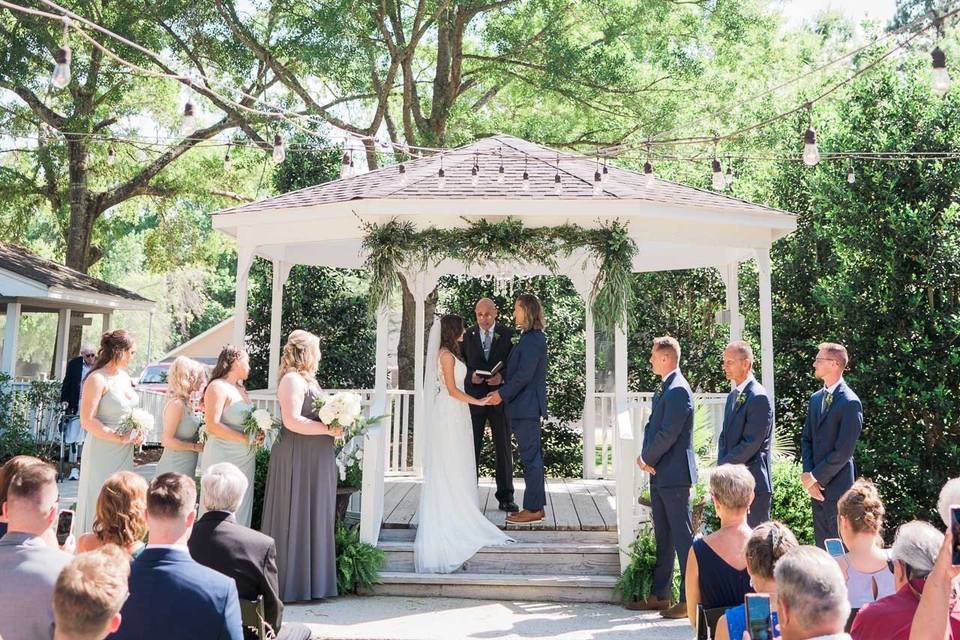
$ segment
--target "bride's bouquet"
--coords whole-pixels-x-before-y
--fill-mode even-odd
[[[155,422],[153,415],[141,408],[134,408],[119,424],[116,431],[119,435],[131,436],[131,440],[136,440],[144,438],[154,427]]]
[[[266,410],[252,407],[249,411],[243,423],[243,430],[247,437],[248,443],[251,447],[256,447],[258,437],[263,433],[263,442],[278,430],[279,424],[277,420]]]
[[[358,462],[362,451],[361,441],[371,427],[386,416],[363,417],[362,399],[358,394],[350,392],[339,392],[325,396],[318,396],[314,401],[313,408],[321,422],[330,426],[342,428],[344,432],[341,436],[342,445],[338,447],[336,463],[341,481],[345,479],[347,471],[351,464]]]

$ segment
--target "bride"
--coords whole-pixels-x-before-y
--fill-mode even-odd
[[[464,392],[463,385],[467,370],[461,358],[460,346],[465,330],[463,317],[455,315],[446,315],[434,322],[431,329],[426,358],[424,388],[426,437],[422,487],[417,517],[418,525],[414,551],[415,570],[421,573],[449,573],[456,570],[482,547],[506,544],[514,541],[486,518],[479,506],[472,425],[468,404],[485,405],[488,400],[473,398]]]

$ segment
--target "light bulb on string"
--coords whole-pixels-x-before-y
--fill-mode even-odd
[[[438,188],[442,190],[446,187],[446,174],[443,165],[443,154],[441,151],[440,158],[440,167],[438,171]]]
[[[223,160],[223,167],[225,172],[229,172],[232,168],[232,160],[230,152],[231,146],[232,145],[228,144]]]
[[[602,168],[601,175],[601,183],[605,185],[609,182],[610,176],[606,160],[605,158]]]
[[[349,167],[349,176],[353,177],[353,176],[357,175],[356,169],[353,156],[352,151],[350,152]]]
[[[852,161],[848,166],[847,180],[848,184],[855,184],[856,180],[856,177]]]
[[[652,164],[649,159],[645,163],[643,169],[644,176],[643,181],[643,185],[648,188],[653,186],[655,182],[655,178],[654,169]]]
[[[939,96],[943,96],[950,90],[950,77],[946,67],[946,55],[937,45],[931,53],[932,63],[932,90]]]
[[[712,188],[716,191],[722,191],[725,186],[725,179],[722,170],[721,162],[715,158],[712,161]]]
[[[405,166],[402,162],[398,167],[400,186],[407,186],[408,180],[407,171]]]
[[[106,161],[109,166],[113,166],[115,162],[115,152],[112,146],[108,148]]]
[[[71,79],[71,72],[70,68],[72,55],[71,49],[69,45],[69,31],[71,23],[70,17],[63,16],[63,39],[61,47],[55,52],[54,57],[55,64],[51,78],[51,84],[56,88],[61,89],[66,87],[69,83]]]
[[[815,130],[811,127],[806,130],[804,137],[804,147],[802,157],[803,163],[807,166],[813,167],[819,163],[820,157]]]
[[[340,177],[341,179],[350,177],[350,173],[351,159],[349,152],[345,150],[341,159]]]
[[[522,188],[524,192],[529,192],[530,188],[530,179],[528,171],[528,157],[525,161],[525,165],[524,170],[522,176]]]
[[[727,158],[727,166],[725,174],[725,187],[728,189],[732,188],[735,179],[732,167],[732,163],[729,155]]]
[[[477,155],[475,153],[474,163],[471,169],[471,183],[473,187],[477,187],[479,182],[479,168]]]
[[[272,157],[274,162],[278,164],[282,163],[286,157],[286,152],[283,137],[277,132],[274,137]]]
[[[556,171],[554,179],[554,191],[555,195],[560,196],[563,194],[563,189],[562,184],[561,177],[559,173],[559,154],[557,154],[556,165]]]
[[[181,128],[181,132],[184,137],[188,137],[196,131],[196,122],[194,105],[189,97],[184,106]]]

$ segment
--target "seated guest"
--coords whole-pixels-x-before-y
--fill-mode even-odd
[[[114,544],[107,544],[97,550],[77,556],[62,570],[57,580],[53,596],[53,608],[56,625],[54,640],[102,640],[119,628],[121,621],[120,610],[127,597],[130,556]]]
[[[850,633],[856,640],[905,640],[911,635],[911,626],[928,576],[933,568],[944,537],[936,528],[926,522],[912,521],[901,526],[898,530],[891,551],[896,593],[864,606],[857,614]],[[960,612],[954,612],[950,620],[954,637],[960,637]]]
[[[947,481],[941,490],[938,500],[937,508],[940,515],[947,530],[951,530],[950,511],[951,505],[960,504],[960,477]],[[2,483],[0,483],[0,492],[2,492]],[[2,493],[0,493],[0,501],[2,501]]]
[[[7,524],[5,516],[2,515],[2,506],[5,501],[10,482],[15,474],[22,469],[30,465],[42,462],[39,458],[27,455],[19,455],[11,458],[0,467],[0,538],[7,533]]]
[[[296,639],[309,640],[311,635],[308,629],[301,625],[286,624],[281,627],[283,607],[279,594],[275,541],[268,536],[239,524],[234,514],[239,507],[247,488],[248,479],[235,465],[225,462],[211,465],[201,478],[204,515],[197,520],[187,544],[194,560],[235,580],[239,598],[253,602],[263,595],[266,621],[280,640]],[[255,639],[257,634],[246,634]]]
[[[93,550],[107,544],[117,545],[134,558],[142,551],[147,531],[146,520],[146,497],[148,485],[141,475],[131,471],[119,471],[110,476],[101,488],[96,505],[96,513],[92,532],[83,534],[78,541],[77,549],[80,553]]]
[[[747,543],[745,551],[748,572],[754,593],[770,595],[774,637],[779,637],[776,595],[777,589],[774,572],[778,560],[789,551],[799,546],[794,534],[787,526],[778,522],[768,522],[759,525],[752,533]],[[728,609],[718,622],[714,640],[740,640],[746,628],[745,604],[740,604],[735,607]]]
[[[786,553],[777,564],[774,573],[777,589],[777,606],[781,637],[785,640],[849,640],[850,636],[843,631],[850,612],[843,575],[838,565],[824,550],[810,546],[801,546]]]
[[[54,620],[51,604],[55,583],[62,568],[70,562],[73,556],[58,549],[55,530],[58,517],[58,493],[55,470],[49,465],[40,463],[23,468],[12,477],[2,509],[8,524],[8,531],[0,541],[0,636],[6,640],[26,640],[49,639],[53,637]]]
[[[881,532],[885,510],[876,487],[871,481],[860,478],[841,497],[837,503],[840,536],[847,549],[845,560],[838,559],[847,578],[848,597],[853,609],[859,609],[868,603],[893,594],[896,590],[894,584],[894,576],[888,565],[888,554],[882,547]]]
[[[720,520],[720,528],[706,537],[694,540],[687,557],[685,586],[687,613],[691,624],[696,628],[698,604],[707,609],[731,607],[743,602],[744,595],[751,591],[744,549],[752,531],[747,522],[748,511],[754,498],[755,481],[753,476],[745,466],[740,464],[724,464],[715,468],[710,477],[710,489],[715,508]]]
[[[960,572],[960,567],[952,564],[953,536],[948,528],[933,568],[925,581],[924,588],[910,629],[909,640],[928,640],[932,638],[957,638],[960,631],[957,624],[960,614],[954,588],[954,582]]]
[[[150,542],[137,559],[132,562],[129,584],[130,595],[121,610],[122,622],[119,630],[109,637],[115,640],[169,640],[182,638],[242,640],[241,617],[236,587],[230,578],[197,563],[191,558],[186,544],[196,517],[196,489],[194,480],[182,474],[165,473],[152,480],[147,493],[147,521]]]

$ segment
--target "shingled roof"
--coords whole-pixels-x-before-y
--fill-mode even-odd
[[[405,162],[407,185],[401,184],[397,166],[390,166],[359,175],[313,186],[267,199],[222,210],[218,215],[300,209],[361,200],[498,199],[585,200],[636,200],[650,203],[704,209],[774,214],[793,217],[789,212],[658,178],[652,186],[646,186],[643,173],[609,165],[610,178],[599,195],[593,194],[593,178],[596,167],[596,159],[586,156],[570,158],[570,152],[556,150],[504,134],[498,134],[450,151],[442,157],[447,182],[442,189],[436,176],[442,159],[438,154]],[[564,157],[558,163],[564,192],[559,196],[554,189],[557,153]],[[475,154],[479,161],[480,177],[477,187],[472,185],[471,169],[474,163]],[[506,177],[502,185],[497,179],[501,150]],[[529,173],[529,191],[520,189],[523,170]]]
[[[59,288],[71,291],[107,295],[139,303],[152,303],[152,301],[132,291],[114,285],[86,274],[76,271],[58,263],[41,258],[23,247],[11,243],[0,242],[0,270],[4,270],[50,288]],[[6,295],[4,291],[0,290],[0,296]]]

